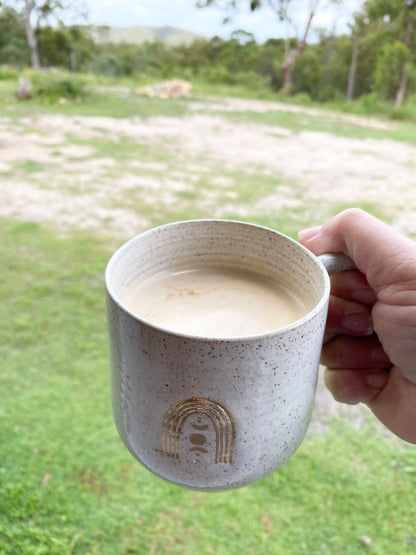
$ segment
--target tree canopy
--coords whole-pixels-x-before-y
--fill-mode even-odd
[[[40,69],[40,61],[38,47],[38,39],[37,35],[41,26],[47,22],[53,16],[58,16],[59,13],[71,8],[72,9],[76,6],[77,2],[58,0],[0,0],[0,7],[15,20],[18,24],[22,26],[25,32],[27,45],[30,53],[31,66],[35,69]]]

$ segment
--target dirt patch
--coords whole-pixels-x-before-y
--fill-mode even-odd
[[[119,119],[100,117],[66,117],[62,115],[44,115],[22,118],[16,131],[11,131],[6,117],[0,121],[0,171],[3,175],[5,199],[0,208],[0,215],[51,222],[66,229],[68,225],[100,230],[106,228],[110,234],[126,237],[146,226],[150,220],[134,206],[129,206],[123,201],[124,193],[135,189],[147,195],[150,189],[157,193],[156,200],[165,204],[181,202],[181,192],[190,191],[202,176],[206,180],[214,165],[217,172],[212,183],[201,196],[213,200],[206,205],[218,218],[228,212],[246,216],[272,213],[287,207],[314,207],[317,219],[328,213],[333,205],[352,205],[366,203],[382,206],[396,227],[416,237],[415,199],[416,173],[416,146],[391,140],[345,138],[326,133],[309,131],[293,132],[283,127],[255,124],[234,123],[209,111],[248,110],[304,110],[297,106],[248,100],[228,99],[222,103],[193,105],[194,113],[183,118],[163,117]],[[157,153],[161,148],[168,153],[181,169],[176,179],[166,173],[173,171],[158,160],[140,160],[133,156],[118,160],[117,155],[104,157],[94,153],[94,146],[73,143],[74,138],[83,140],[109,138],[115,143],[125,137]],[[226,176],[234,171],[275,178],[279,185],[253,203],[245,204],[233,192],[233,180]],[[388,125],[368,118],[323,112],[321,117],[331,117],[375,127]],[[215,207],[219,188],[229,189],[226,201]],[[34,161],[42,168],[21,168],[18,163]],[[316,115],[317,109],[304,109]],[[54,195],[44,189],[54,189]]]

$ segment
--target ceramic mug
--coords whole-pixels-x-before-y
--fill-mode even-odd
[[[157,227],[133,238],[114,253],[106,268],[107,312],[109,335],[112,403],[114,418],[119,434],[132,455],[143,465],[157,475],[180,486],[203,491],[219,491],[237,488],[253,483],[272,473],[287,461],[301,443],[309,424],[313,407],[330,290],[328,273],[353,268],[352,261],[338,254],[318,258],[294,240],[274,230],[247,223],[225,220],[191,220]],[[283,270],[293,288],[305,290],[313,300],[313,306],[304,317],[284,327],[256,335],[240,337],[204,337],[176,332],[153,324],[134,314],[120,299],[120,294],[133,278],[155,274],[184,261],[191,263],[233,261],[241,268],[258,272],[277,281]]]

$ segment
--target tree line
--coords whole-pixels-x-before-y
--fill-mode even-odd
[[[271,39],[263,44],[257,43],[253,35],[242,30],[234,31],[228,41],[215,37],[208,40],[196,40],[190,45],[167,46],[161,42],[148,42],[141,45],[108,43],[93,39],[88,26],[72,26],[41,24],[34,26],[31,45],[23,19],[0,4],[0,63],[19,67],[34,66],[33,44],[37,45],[35,62],[40,66],[62,68],[75,72],[90,72],[118,77],[124,76],[168,79],[174,77],[206,81],[217,84],[239,85],[255,89],[265,88],[291,95],[301,95],[316,101],[355,99],[369,94],[392,102],[396,107],[400,107],[406,97],[416,94],[416,0],[367,0],[356,14],[348,32],[337,37],[331,30],[322,30],[318,40],[312,43],[307,41],[314,13],[309,12],[304,31],[299,36],[293,35],[286,39]],[[260,9],[261,1],[252,0],[252,9]],[[284,5],[281,0],[276,0],[275,10]],[[286,0],[286,9],[291,1]]]

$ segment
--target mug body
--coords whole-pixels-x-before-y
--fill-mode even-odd
[[[202,491],[221,491],[244,486],[257,481],[273,472],[289,458],[300,444],[308,427],[313,406],[329,296],[329,277],[324,267],[315,256],[291,239],[273,230],[247,223],[224,220],[194,220],[164,225],[146,232],[130,240],[114,254],[107,266],[106,276],[112,403],[115,422],[122,440],[136,459],[155,474],[178,485]],[[120,300],[121,291],[138,275],[145,278],[179,265],[228,264],[237,269],[253,271],[276,281],[284,280],[294,293],[306,291],[312,300],[311,309],[303,318],[287,326],[266,333],[241,337],[205,337],[180,333],[157,326],[132,313]]]

